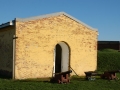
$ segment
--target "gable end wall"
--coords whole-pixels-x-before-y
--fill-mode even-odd
[[[52,77],[53,73],[54,59],[54,51],[56,44],[62,41],[66,42],[69,45],[70,49],[70,65],[78,75],[84,75],[84,71],[95,70],[96,70],[97,64],[97,31],[91,30],[83,25],[78,23],[75,21],[63,15],[58,15],[60,16],[56,16],[40,19],[30,21],[22,22],[17,21],[16,24],[16,35],[18,38],[16,41],[16,52],[15,71],[15,78],[18,79],[31,78],[35,78]],[[72,75],[76,74],[73,71]]]

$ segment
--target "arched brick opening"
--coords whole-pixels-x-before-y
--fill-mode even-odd
[[[70,57],[70,50],[68,44],[67,44],[64,42],[58,42],[60,43],[56,44],[54,52],[54,72],[52,73],[58,73],[68,71],[69,69],[70,59],[69,61]]]

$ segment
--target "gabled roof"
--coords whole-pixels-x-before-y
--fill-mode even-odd
[[[93,30],[98,30],[94,28],[93,28],[79,20],[64,12],[57,12],[59,13],[54,13],[50,14],[42,15],[34,17],[26,18],[15,18],[16,21],[22,21],[23,22],[33,20],[45,18],[54,16],[63,15],[64,15],[77,22],[84,25],[85,26]],[[0,27],[1,28],[11,25],[14,25],[14,21],[13,23],[14,20],[6,23],[1,24]]]

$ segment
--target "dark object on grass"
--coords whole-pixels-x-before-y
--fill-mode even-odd
[[[118,78],[116,75],[116,73],[120,72],[120,70],[115,70],[113,71],[105,71],[101,76],[101,78],[105,79],[105,78],[109,80],[117,80]]]
[[[72,74],[72,71],[70,70],[68,71],[59,73],[55,73],[55,75],[51,80],[52,82],[63,83],[69,83],[70,82],[70,78],[69,77],[71,72]]]
[[[97,78],[94,76],[101,76],[101,74],[96,73],[98,72],[92,71],[87,71],[89,72],[84,72],[86,76],[86,80],[95,80]]]

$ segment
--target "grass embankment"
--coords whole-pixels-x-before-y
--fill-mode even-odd
[[[98,64],[97,62],[98,67],[97,70],[99,71],[112,70],[119,70],[120,68],[120,52],[119,52],[116,50],[108,49],[104,49],[106,50],[102,50],[98,51],[98,60],[97,58],[98,62],[97,60]]]
[[[98,78],[96,80],[92,81],[88,81],[86,80],[82,77],[74,77],[70,80],[72,81],[68,84],[63,84],[51,83],[47,80],[45,81],[37,80],[39,79],[33,80],[14,80],[16,81],[9,79],[0,79],[0,90],[119,90],[120,88],[120,80],[114,81],[116,80],[110,80],[112,81],[106,80],[105,80]],[[102,72],[106,70],[115,70],[120,69],[120,52],[118,52],[114,50],[106,49],[108,50],[104,50],[98,51],[98,71],[102,71]],[[120,74],[118,73],[117,74],[117,75],[120,79]]]

